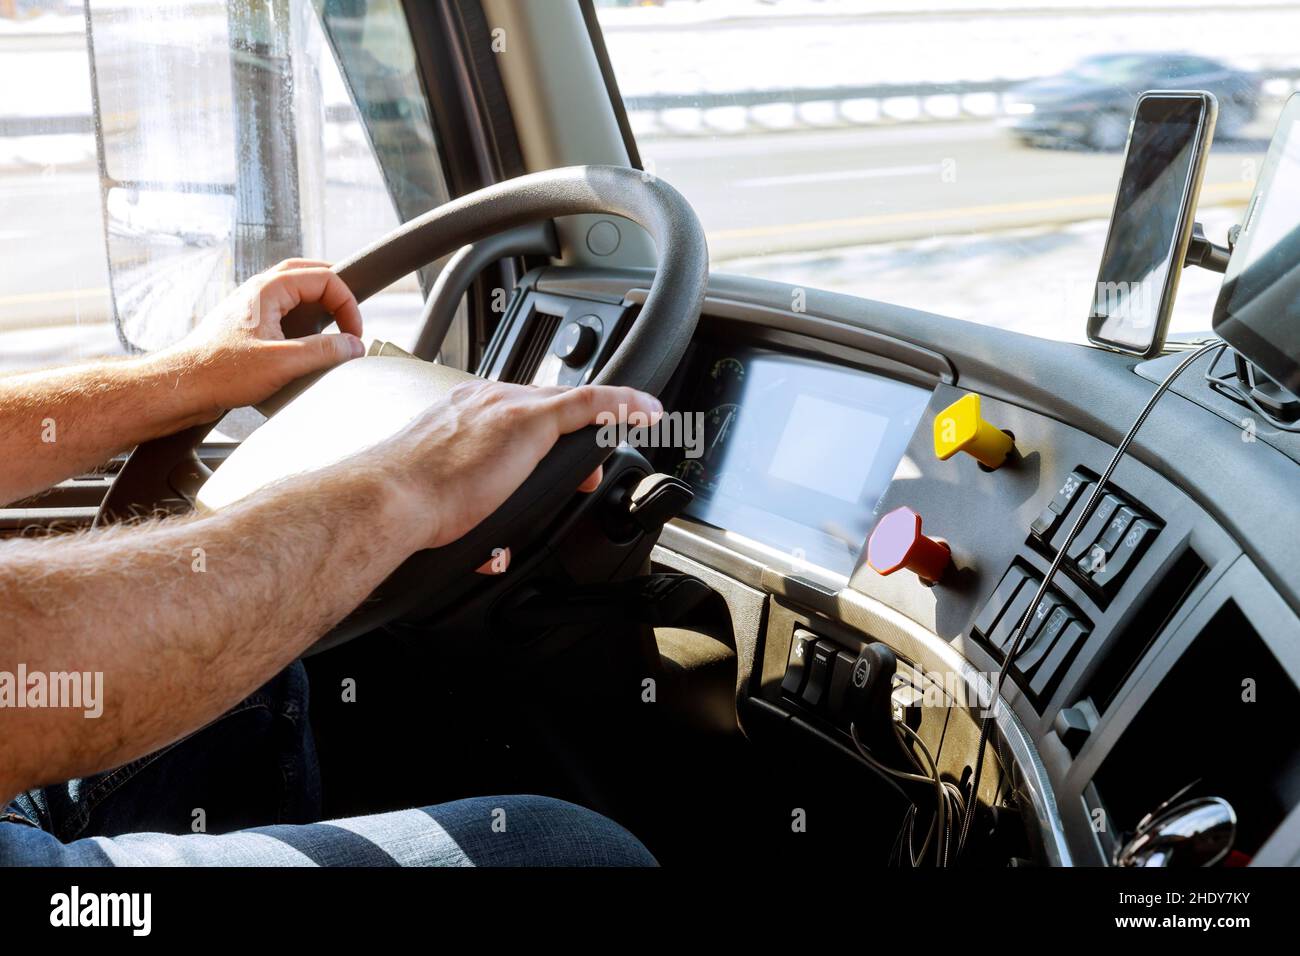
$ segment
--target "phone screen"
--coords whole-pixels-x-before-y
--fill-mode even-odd
[[[1163,332],[1176,288],[1194,210],[1194,201],[1207,120],[1208,98],[1200,94],[1154,94],[1139,99],[1125,159],[1121,181],[1096,284],[1089,323],[1089,338],[1095,341],[1137,353],[1149,352]]]

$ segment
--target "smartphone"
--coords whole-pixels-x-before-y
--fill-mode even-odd
[[[1097,345],[1149,358],[1161,352],[1194,222],[1201,181],[1217,115],[1217,99],[1206,91],[1150,91],[1140,96],[1135,107],[1121,177],[1097,279],[1088,324],[1088,339]]]

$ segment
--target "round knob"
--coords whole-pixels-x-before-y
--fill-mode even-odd
[[[868,540],[867,556],[868,564],[881,575],[888,575],[904,568],[911,570],[923,581],[929,583],[939,581],[951,560],[951,553],[947,544],[922,534],[922,518],[914,511],[904,505],[881,517]]]
[[[553,352],[567,366],[576,368],[585,365],[593,355],[598,341],[598,335],[595,329],[578,321],[574,321],[565,326],[560,332],[553,347]]]

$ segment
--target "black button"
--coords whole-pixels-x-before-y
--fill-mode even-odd
[[[836,652],[831,667],[831,675],[828,699],[828,708],[831,715],[837,718],[842,717],[845,712],[845,703],[851,682],[852,673],[857,660],[857,656],[841,650]]]
[[[1018,566],[1012,566],[1006,573],[989,598],[973,625],[971,630],[985,636],[991,632],[1003,610],[1027,576],[1026,572]]]
[[[1069,511],[1070,507],[1079,494],[1089,483],[1086,477],[1077,472],[1072,472],[1066,479],[1050,503],[1048,507],[1058,515],[1063,516]]]
[[[1059,738],[1072,755],[1077,755],[1090,734],[1090,728],[1086,717],[1078,707],[1067,707],[1059,711],[1054,721],[1054,728]]]
[[[811,658],[814,645],[817,639],[815,634],[798,628],[794,634],[786,669],[781,686],[782,691],[791,696],[797,697],[802,689],[809,669],[808,665]]]
[[[1106,558],[1105,550],[1098,544],[1094,544],[1087,553],[1080,557],[1076,563],[1076,568],[1083,577],[1089,577],[1096,571],[1104,566]]]
[[[1061,598],[1054,592],[1049,591],[1038,605],[1034,612],[1033,618],[1028,626],[1026,639],[1021,648],[1022,654],[1036,643],[1038,634],[1050,616],[1062,603]]]
[[[1157,528],[1151,521],[1139,518],[1133,522],[1111,555],[1106,560],[1103,566],[1092,575],[1093,583],[1104,589],[1117,588],[1142,552],[1155,536]]]
[[[1037,591],[1039,584],[1038,580],[1030,579],[1023,584],[1006,608],[992,632],[988,637],[989,643],[1000,649],[1005,649],[1012,635],[1018,627]]]
[[[1086,640],[1088,631],[1080,621],[1072,620],[1066,626],[1052,648],[1031,679],[1030,686],[1034,694],[1041,697],[1049,686],[1057,672],[1076,647]]]
[[[1068,622],[1074,619],[1071,611],[1063,605],[1058,605],[1034,638],[1033,644],[1016,657],[1015,666],[1023,674],[1029,674],[1044,656],[1049,652]]]
[[[1138,515],[1134,509],[1128,506],[1123,506],[1115,513],[1098,539],[1096,544],[1102,548],[1107,556],[1112,553]]]
[[[1031,526],[1032,532],[1044,541],[1050,542],[1051,537],[1061,524],[1062,520],[1078,499],[1086,499],[1091,495],[1092,483],[1084,476],[1076,472],[1070,475],[1052,500]]]
[[[831,663],[837,651],[834,645],[827,641],[819,641],[813,647],[807,682],[800,697],[808,707],[816,709],[820,707],[827,697],[829,688]]]
[[[1106,494],[1069,548],[1067,555],[1070,560],[1076,561],[1092,547],[1122,504],[1121,498],[1113,494]]]

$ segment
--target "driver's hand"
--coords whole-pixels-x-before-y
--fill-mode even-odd
[[[376,451],[403,497],[405,512],[410,513],[416,548],[434,548],[456,541],[495,511],[528,477],[561,435],[616,419],[637,427],[655,423],[662,414],[662,405],[652,396],[630,388],[609,386],[539,387],[508,384],[483,380],[459,384],[441,401]],[[592,490],[599,482],[599,470],[579,485],[584,490]],[[508,555],[509,540],[491,544],[488,550]],[[485,566],[484,570],[505,570],[500,560],[495,567]]]
[[[195,401],[215,416],[225,410],[258,403],[299,377],[335,366],[363,354],[361,316],[353,294],[324,261],[291,258],[248,280],[204,318],[186,338],[166,351],[182,359],[181,387],[192,390]],[[281,325],[282,318],[298,304],[320,302],[333,317],[339,331],[286,340]]]

